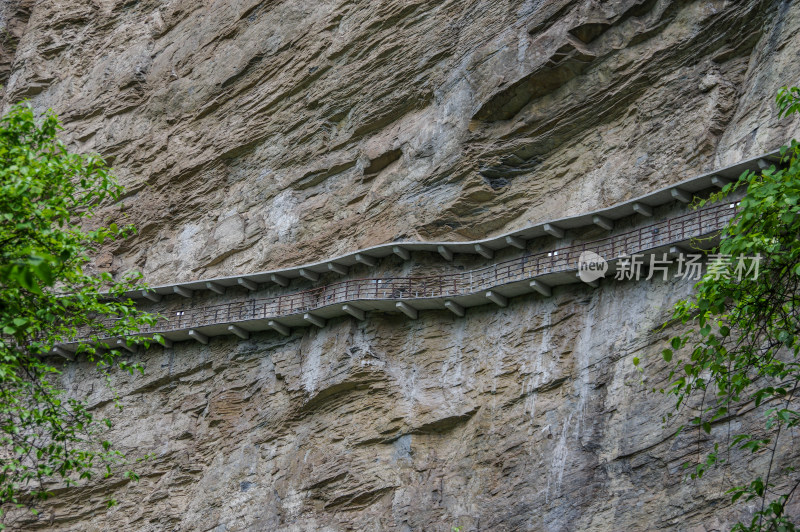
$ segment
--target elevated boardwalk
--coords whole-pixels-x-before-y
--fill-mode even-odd
[[[509,298],[534,293],[550,296],[554,286],[581,282],[577,276],[579,256],[588,250],[604,258],[610,264],[607,276],[612,276],[620,259],[636,254],[654,255],[675,254],[699,237],[714,237],[735,214],[735,203],[717,204],[640,226],[625,232],[582,243],[558,247],[532,254],[527,251],[527,240],[548,235],[561,240],[567,231],[580,232],[581,228],[600,227],[611,232],[617,220],[635,215],[645,220],[653,216],[653,208],[670,203],[689,203],[694,195],[722,187],[748,169],[757,170],[775,162],[778,154],[773,152],[600,211],[544,223],[490,239],[472,242],[444,243],[396,243],[367,249],[326,261],[288,269],[160,286],[146,292],[132,292],[130,296],[160,301],[162,297],[191,297],[195,291],[205,290],[224,295],[227,286],[241,286],[256,291],[261,283],[275,283],[285,288],[292,278],[301,277],[315,283],[323,273],[347,274],[349,265],[360,263],[374,268],[380,258],[393,254],[409,261],[411,251],[430,251],[451,262],[455,253],[470,253],[492,259],[497,250],[510,246],[521,250],[519,256],[477,269],[432,276],[351,279],[270,297],[258,298],[236,297],[225,303],[173,309],[154,325],[142,329],[140,335],[162,334],[168,347],[172,342],[192,339],[206,344],[212,336],[233,334],[247,339],[251,332],[272,330],[290,336],[291,328],[309,326],[324,327],[329,319],[346,315],[363,320],[370,311],[401,312],[414,320],[423,310],[446,309],[461,317],[469,307],[488,304],[506,306]],[[75,344],[64,344],[57,351],[73,351]],[[709,238],[707,247],[715,242]]]
[[[483,240],[456,242],[395,242],[363,249],[321,261],[288,268],[155,286],[146,292],[136,290],[125,295],[137,299],[179,294],[183,291],[208,291],[220,293],[227,287],[242,286],[255,291],[260,284],[272,284],[285,287],[294,279],[304,279],[315,281],[318,276],[331,272],[346,276],[350,267],[360,264],[373,268],[380,259],[395,255],[407,261],[413,251],[424,251],[435,253],[450,262],[456,254],[466,254],[482,256],[490,260],[497,251],[510,247],[525,250],[527,241],[544,236],[560,237],[567,231],[578,232],[599,227],[610,231],[617,220],[636,214],[646,218],[655,208],[677,202],[689,203],[694,195],[720,188],[730,181],[735,181],[746,170],[757,170],[779,161],[779,151],[774,151],[736,164],[700,175],[607,208],[575,216],[556,219],[532,225],[522,229]]]

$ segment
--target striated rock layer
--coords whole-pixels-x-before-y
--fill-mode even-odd
[[[708,170],[774,149],[800,129],[798,119],[778,121],[773,101],[778,86],[800,83],[800,2],[787,0],[317,1],[6,0],[0,3],[0,21],[6,29],[0,52],[3,105],[28,97],[37,109],[53,108],[65,121],[64,139],[77,151],[97,151],[111,161],[129,193],[122,203],[105,208],[103,219],[136,223],[140,235],[98,255],[96,267],[116,273],[139,268],[151,284],[268,269],[405,238],[448,240],[480,238],[550,218],[600,208]],[[425,313],[415,322],[398,315],[373,315],[364,323],[335,319],[325,329],[298,331],[290,338],[261,333],[244,342],[219,337],[206,346],[185,343],[135,356],[147,364],[147,376],[118,382],[127,407],[116,418],[115,438],[134,456],[153,452],[139,484],[99,484],[58,493],[36,526],[55,529],[206,530],[486,530],[717,530],[754,508],[727,507],[724,492],[737,475],[764,467],[760,455],[725,478],[713,476],[697,485],[682,482],[680,465],[698,446],[696,433],[673,441],[659,419],[668,409],[662,398],[645,392],[664,380],[658,355],[670,304],[691,288],[676,281],[562,288],[550,299],[523,296],[504,309],[483,306],[458,319],[443,311]],[[99,412],[110,409],[102,381],[80,364],[67,367],[64,381],[77,393],[89,393]],[[762,420],[753,412],[734,419],[737,429]],[[646,383],[631,365],[632,356],[644,358]],[[107,497],[119,498],[121,506],[103,512]]]

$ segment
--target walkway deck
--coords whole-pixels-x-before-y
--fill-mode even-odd
[[[289,336],[292,327],[315,325],[324,328],[328,319],[347,315],[364,320],[368,311],[398,311],[416,319],[420,310],[447,309],[462,317],[469,307],[487,304],[506,306],[509,298],[536,292],[549,297],[553,286],[581,282],[577,277],[579,256],[586,251],[591,251],[608,260],[610,277],[619,259],[636,254],[673,253],[682,245],[687,246],[695,238],[717,234],[733,216],[736,210],[734,203],[724,203],[701,209],[606,238],[534,254],[527,254],[480,269],[436,276],[376,278],[348,280],[269,298],[238,300],[223,304],[181,309],[140,331],[143,336],[160,333],[170,342],[194,339],[206,344],[211,336],[234,334],[246,339],[250,332],[270,330]],[[69,350],[73,345],[60,346]]]
[[[222,292],[226,287],[244,286],[254,290],[261,284],[275,284],[285,287],[294,279],[313,279],[317,276],[332,272],[346,276],[350,267],[359,264],[371,267],[376,265],[379,259],[394,255],[408,261],[411,252],[422,251],[436,253],[448,261],[458,254],[480,255],[490,259],[499,250],[511,247],[526,250],[526,241],[548,235],[557,237],[567,232],[579,233],[587,229],[599,227],[610,230],[616,221],[634,214],[645,215],[659,206],[677,202],[688,203],[695,194],[719,187],[738,178],[744,170],[756,170],[779,161],[779,151],[774,151],[757,157],[685,180],[681,182],[603,209],[574,216],[551,220],[529,226],[522,229],[482,240],[458,242],[395,242],[359,250],[318,262],[274,270],[155,286],[146,292],[136,291],[126,294],[133,298],[156,298],[160,295],[172,295],[186,290]]]
[[[401,312],[414,320],[422,310],[447,309],[461,317],[469,307],[488,304],[506,306],[509,298],[534,293],[549,297],[554,286],[581,282],[577,276],[579,256],[585,251],[591,251],[608,260],[610,277],[622,256],[675,253],[698,237],[714,237],[734,215],[736,205],[732,203],[714,205],[604,238],[575,245],[557,247],[535,254],[527,252],[527,240],[549,235],[560,241],[568,230],[575,234],[588,227],[612,230],[617,220],[634,215],[646,218],[653,216],[653,209],[664,204],[689,203],[695,194],[721,187],[735,179],[745,170],[761,170],[779,159],[776,151],[719,170],[702,175],[603,210],[535,225],[490,239],[471,242],[404,242],[378,246],[321,262],[287,269],[158,286],[147,291],[136,291],[127,295],[157,301],[164,296],[191,296],[194,291],[205,289],[223,295],[227,286],[241,286],[256,291],[261,283],[274,283],[286,288],[293,278],[302,277],[315,283],[322,273],[348,274],[348,266],[359,263],[374,267],[380,258],[393,254],[409,261],[411,251],[431,251],[452,262],[454,253],[478,254],[489,260],[502,247],[514,247],[523,251],[521,256],[475,270],[423,277],[391,277],[352,279],[267,298],[238,298],[227,303],[172,310],[154,325],[143,328],[137,336],[163,335],[167,347],[173,342],[193,339],[205,344],[213,336],[233,334],[247,339],[251,332],[269,330],[290,336],[292,327],[325,326],[328,319],[347,315],[363,320],[370,311]],[[57,346],[54,351],[66,357],[75,349],[78,341]]]

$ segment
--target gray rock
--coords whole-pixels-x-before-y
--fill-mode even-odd
[[[52,107],[65,121],[64,140],[75,150],[98,152],[111,161],[130,196],[102,211],[101,218],[135,223],[141,231],[132,240],[104,249],[97,266],[116,274],[140,268],[150,284],[270,269],[314,260],[402,238],[453,240],[487,237],[547,219],[596,209],[775,148],[799,131],[799,120],[778,120],[773,98],[779,86],[800,83],[800,9],[796,0],[582,2],[570,0],[404,2],[114,1],[1,2],[0,17],[10,36],[0,48],[3,105],[28,97],[39,111]],[[400,315],[373,315],[363,323],[340,319],[287,337],[261,332],[245,342],[216,337],[207,345],[182,343],[137,354],[147,366],[145,377],[116,376],[126,409],[115,412],[100,379],[82,362],[63,374],[71,393],[84,394],[116,423],[111,436],[133,457],[153,452],[138,484],[102,483],[60,491],[30,528],[69,530],[452,530],[717,530],[747,516],[748,506],[728,507],[727,483],[762,467],[762,456],[738,464],[725,479],[715,471],[698,484],[683,483],[680,465],[701,442],[693,432],[675,441],[660,421],[670,403],[646,390],[666,377],[659,353],[671,304],[692,287],[676,281],[628,283],[558,289],[551,300],[533,296],[513,299],[507,308],[481,307],[458,319],[447,311],[425,312],[414,322]],[[735,419],[742,429],[762,419],[755,413]],[[645,384],[630,362],[634,355],[643,359]],[[121,504],[104,512],[109,496]]]

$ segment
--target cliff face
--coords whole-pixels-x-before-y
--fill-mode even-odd
[[[775,148],[800,130],[797,120],[778,121],[773,102],[778,86],[800,83],[800,3],[788,0],[458,1],[167,1],[60,0],[0,2],[0,21],[7,27],[0,54],[4,106],[26,97],[39,109],[53,108],[65,123],[64,139],[77,151],[97,151],[110,161],[129,192],[123,203],[105,209],[104,219],[136,223],[140,235],[99,255],[96,266],[116,273],[140,269],[151,284],[247,272],[306,262],[397,239],[453,240],[485,237],[556,216],[582,213]],[[725,507],[727,480],[713,477],[698,485],[681,483],[679,467],[698,435],[674,441],[660,423],[664,400],[645,391],[663,378],[658,360],[663,333],[654,333],[689,283],[605,283],[600,289],[562,288],[551,299],[519,298],[505,309],[482,307],[460,318],[432,311],[413,321],[394,315],[374,315],[364,322],[334,320],[325,329],[300,331],[288,338],[259,333],[246,342],[220,337],[206,346],[185,343],[136,355],[147,364],[147,376],[118,382],[127,408],[116,417],[116,439],[134,454],[154,453],[139,484],[100,485],[58,494],[39,524],[59,529],[330,530],[501,530],[654,529],[713,530],[742,517],[740,510]],[[66,383],[107,410],[102,382],[78,363],[65,372]],[[635,355],[645,360],[645,384],[629,360]],[[109,495],[121,500],[119,508],[100,511]],[[736,423],[762,423],[757,416],[737,419]]]

